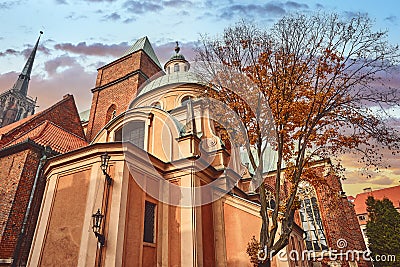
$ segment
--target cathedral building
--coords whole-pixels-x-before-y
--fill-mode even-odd
[[[0,94],[0,127],[2,127],[27,117],[28,116],[34,114],[36,106],[36,99],[34,100],[27,95],[29,84],[30,77],[32,70],[35,57],[39,45],[40,35],[44,33],[41,31],[38,39],[24,67],[17,80],[12,88]]]
[[[90,111],[78,118],[72,96],[66,96],[72,113],[63,118],[65,125],[54,122],[46,122],[70,134],[69,140],[59,136],[49,137],[44,145],[39,137],[30,132],[41,128],[46,116],[35,122],[35,117],[28,119],[32,125],[13,135],[21,125],[6,125],[4,144],[0,149],[0,154],[31,139],[40,147],[48,146],[52,149],[36,168],[37,178],[40,182],[40,208],[35,209],[34,230],[23,230],[32,236],[26,242],[30,248],[29,256],[18,260],[19,237],[13,239],[17,252],[3,253],[0,242],[0,264],[10,265],[18,261],[20,265],[35,266],[245,266],[252,266],[245,249],[253,236],[259,237],[261,222],[258,194],[251,189],[251,171],[242,159],[240,150],[223,142],[218,133],[218,126],[210,117],[210,108],[199,99],[198,92],[205,85],[191,70],[191,66],[176,46],[174,56],[162,67],[147,37],[140,39],[120,58],[98,69]],[[332,173],[329,160],[322,160],[314,163],[315,172],[327,183],[320,184],[302,183],[299,190],[300,209],[297,214],[288,245],[278,257],[274,257],[272,266],[371,266],[364,260],[339,258],[343,249],[363,251],[365,247],[353,206],[344,195],[339,177]],[[289,257],[294,250],[298,256],[310,250],[318,259]],[[266,188],[273,192],[272,173],[265,175]],[[25,221],[20,218],[19,227],[15,232],[20,233]],[[13,227],[5,225],[2,232],[8,231]],[[57,111],[46,111],[58,118]],[[8,214],[15,210],[9,203]],[[282,191],[288,190],[283,184]],[[346,246],[339,242],[345,240]]]

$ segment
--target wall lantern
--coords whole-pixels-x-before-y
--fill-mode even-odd
[[[99,208],[96,213],[92,214],[93,225],[92,228],[95,235],[102,247],[103,245],[104,247],[105,239],[104,235],[100,233],[102,221],[104,216],[101,212]]]
[[[106,180],[109,185],[111,184],[112,180],[112,179],[108,173],[107,174],[107,170],[109,162],[110,157],[107,152],[106,152],[101,155],[101,168],[103,172],[103,173],[106,177]]]
[[[107,152],[106,152],[101,155],[101,168],[104,174],[106,174],[106,173],[108,166],[110,157]]]

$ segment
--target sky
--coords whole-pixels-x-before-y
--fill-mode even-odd
[[[300,1],[250,1],[228,0],[217,1],[203,0],[150,0],[146,1],[126,0],[18,0],[6,1],[0,0],[0,93],[12,87],[23,67],[29,54],[39,35],[39,31],[43,31],[32,74],[28,93],[32,98],[38,97],[39,111],[48,107],[58,101],[67,93],[73,94],[79,110],[84,111],[90,107],[91,97],[91,90],[95,85],[97,68],[118,58],[138,39],[147,35],[162,65],[172,56],[176,40],[180,42],[181,52],[189,60],[194,58],[193,48],[202,34],[213,36],[222,32],[224,28],[233,24],[243,18],[249,20],[262,27],[268,27],[286,14],[295,12],[310,13],[319,11],[328,12],[335,12],[347,19],[357,13],[368,14],[374,21],[375,30],[388,30],[388,41],[393,44],[400,44],[400,0],[387,0],[379,2],[370,0]],[[346,174],[348,179],[344,181],[344,188],[350,196],[360,192],[367,186],[376,189],[400,184],[400,162],[388,154],[387,160],[393,167],[374,175],[368,179],[360,174],[360,168],[350,156],[343,158],[347,169]]]

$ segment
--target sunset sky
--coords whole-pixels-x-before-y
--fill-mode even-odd
[[[140,1],[130,0],[38,0],[34,1],[22,0],[0,1],[0,92],[7,90],[12,86],[25,63],[26,58],[37,39],[40,30],[44,31],[36,58],[28,95],[38,98],[39,111],[61,99],[67,93],[74,94],[80,112],[90,107],[91,95],[90,89],[94,87],[97,68],[121,56],[134,41],[144,36],[148,36],[162,65],[172,55],[175,41],[180,41],[183,54],[189,59],[193,58],[193,49],[201,34],[215,35],[222,32],[224,28],[243,18],[250,20],[262,27],[269,27],[283,15],[293,12],[311,13],[317,11],[336,12],[346,18],[358,13],[365,13],[375,20],[375,28],[387,30],[389,42],[393,44],[400,43],[400,1],[396,0],[374,1],[370,0],[300,1],[247,1],[227,0],[223,1],[175,0]],[[367,186],[376,189],[400,184],[400,161],[388,154],[387,159],[392,167],[367,179],[360,174],[359,167],[352,156],[343,157],[347,170],[344,186],[349,195],[355,195]],[[400,73],[395,80],[400,81]]]

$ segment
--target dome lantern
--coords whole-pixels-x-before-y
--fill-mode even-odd
[[[176,45],[174,49],[175,53],[164,65],[164,69],[167,74],[171,74],[175,72],[186,72],[189,70],[190,66],[189,62],[187,61],[183,55],[179,53],[180,49],[178,41],[176,41]]]

